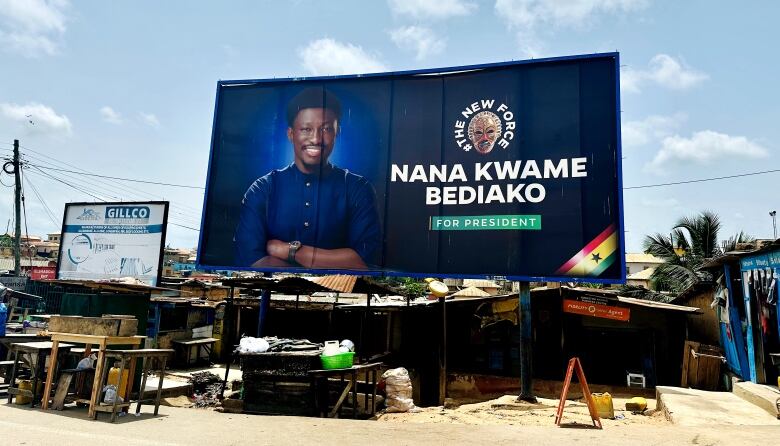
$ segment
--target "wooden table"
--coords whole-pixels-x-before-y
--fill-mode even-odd
[[[142,374],[142,380],[138,394],[136,410],[136,414],[140,413],[141,403],[146,402],[153,401],[155,406],[154,415],[158,414],[163,383],[163,379],[166,366],[167,359],[174,354],[174,349],[135,349],[131,350],[107,350],[105,354],[107,359],[111,358],[118,359],[120,363],[119,380],[121,384],[121,379],[127,363],[134,364],[139,357],[143,361]],[[119,391],[117,389],[117,398],[115,398],[113,404],[98,404],[95,408],[94,418],[96,419],[98,412],[107,412],[111,414],[110,422],[114,422],[116,418],[117,409],[121,409],[128,408],[132,405],[130,389],[132,389],[132,383],[128,378],[128,390],[126,394],[125,402],[118,402]],[[147,373],[150,369],[153,358],[159,358],[161,361],[158,386],[155,398],[150,400],[144,398],[144,394],[147,378]],[[99,387],[102,387],[107,375],[105,367],[100,380]]]
[[[376,404],[376,392],[377,376],[381,363],[371,363],[369,364],[354,365],[350,368],[334,369],[310,370],[308,373],[311,378],[311,383],[315,409],[318,416],[323,417],[333,417],[341,414],[341,408],[351,390],[354,407],[352,415],[356,419],[358,405],[357,396],[358,392],[357,385],[357,377],[359,373],[365,373],[365,383],[369,388],[365,390],[365,412],[370,415],[375,412]],[[340,384],[343,388],[339,397],[329,412],[328,379],[340,377]],[[371,405],[369,409],[369,389],[371,393]],[[369,373],[372,377],[369,383]]]
[[[200,359],[202,347],[210,356],[213,344],[218,340],[210,337],[208,338],[197,338],[186,340],[178,340],[172,341],[173,345],[179,349],[184,357],[181,365],[188,366],[190,363],[190,357],[194,347],[196,350],[196,357],[194,363],[196,364]]]
[[[14,361],[9,381],[9,386],[7,390],[8,396],[8,404],[12,402],[14,395],[21,395],[31,397],[30,407],[34,407],[37,397],[37,390],[39,379],[45,366],[46,356],[51,356],[49,371],[49,375],[57,362],[58,349],[53,342],[45,341],[37,342],[15,343],[10,346],[14,354]],[[19,353],[31,355],[30,366],[31,370],[32,386],[31,390],[22,390],[17,387],[15,382],[19,364]],[[58,346],[63,348],[63,351],[67,351],[73,345],[64,343]],[[47,398],[42,400],[46,402]]]
[[[32,342],[39,341],[46,341],[50,340],[48,336],[39,336],[35,334],[11,333],[7,333],[0,337],[0,342],[7,350],[7,359],[11,359],[11,352],[10,345],[14,343]]]
[[[130,336],[126,337],[114,336],[103,336],[50,332],[52,343],[52,357],[56,357],[58,347],[60,342],[71,342],[85,345],[85,357],[91,355],[91,346],[98,345],[97,359],[95,365],[95,377],[93,383],[91,397],[88,401],[82,400],[77,400],[77,402],[89,403],[88,417],[94,418],[96,408],[99,404],[99,400],[101,393],[101,384],[103,375],[107,372],[106,357],[107,346],[114,345],[131,345],[136,350],[144,340],[146,336]],[[51,395],[52,383],[55,376],[56,363],[52,363],[48,371],[45,385],[42,409],[46,410],[49,406],[49,399]],[[134,376],[136,361],[135,356],[130,363],[128,381],[128,388],[124,395],[129,396]]]

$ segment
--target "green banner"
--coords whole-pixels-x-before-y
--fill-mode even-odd
[[[430,220],[430,230],[438,231],[443,230],[447,231],[470,230],[542,230],[541,215],[480,215],[476,216],[433,216]]]

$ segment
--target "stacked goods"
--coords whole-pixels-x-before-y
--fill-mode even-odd
[[[404,368],[394,368],[386,371],[382,376],[386,384],[386,404],[388,413],[403,412],[407,412],[415,410],[416,408],[412,399],[412,386],[408,371]]]

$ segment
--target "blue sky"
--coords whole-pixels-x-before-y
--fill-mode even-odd
[[[196,186],[205,185],[216,84],[219,79],[268,78],[414,69],[610,51],[621,52],[624,186],[654,184],[778,169],[780,97],[776,43],[780,35],[773,23],[780,9],[776,2],[758,0],[747,5],[723,1],[581,0],[434,0],[246,1],[200,2],[193,1],[137,2],[0,0],[0,155],[9,156],[13,138],[19,138],[31,167],[26,170],[27,222],[30,234],[58,232],[64,202],[94,200],[88,193],[108,199],[169,199],[173,204],[168,242],[177,247],[195,246],[200,219],[202,190],[122,182],[42,169],[49,167]],[[762,239],[773,236],[769,211],[780,207],[776,193],[780,172],[722,181],[624,191],[627,250],[639,251],[645,233],[668,232],[678,217],[709,209],[722,215],[725,237],[741,229]],[[12,188],[0,187],[0,224],[12,217]],[[53,215],[48,213],[33,189],[37,189]],[[46,174],[77,186],[80,191],[58,182]],[[3,173],[3,184],[12,180]]]

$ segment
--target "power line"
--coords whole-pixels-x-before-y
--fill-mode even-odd
[[[60,225],[57,220],[50,208],[40,194],[35,186],[26,174],[25,176],[24,174],[23,179],[28,184],[35,195],[44,208],[45,212],[56,228]]]
[[[108,181],[103,179],[97,178],[91,181],[84,176],[80,176],[77,178],[67,174],[60,174],[63,176],[92,185],[100,189],[102,194],[106,187],[114,193],[118,193],[125,196],[136,197],[140,197],[141,201],[149,199],[150,197],[166,199],[162,196],[150,193],[141,189],[135,188],[139,193],[130,192],[125,184],[122,184],[115,181]],[[190,207],[171,202],[171,212],[178,214],[186,219],[200,220],[201,215],[200,211]],[[39,162],[49,163],[48,162],[36,156],[25,152],[24,157],[34,159]],[[49,157],[47,157],[60,164],[68,164]],[[27,159],[25,164],[32,165]],[[121,200],[118,196],[114,198]],[[44,167],[39,164],[40,167]]]
[[[93,190],[91,191],[82,187],[77,186],[71,183],[53,175],[43,171],[38,167],[34,165],[28,163],[27,165],[31,166],[39,172],[32,171],[31,173],[40,174],[51,179],[61,183],[80,192],[84,193],[101,202],[106,202],[106,200],[90,192],[96,192]],[[184,225],[176,223],[170,220],[169,219],[168,224],[192,230],[199,232],[199,229]],[[110,195],[105,195],[110,198]],[[102,193],[99,191],[95,193]]]
[[[148,184],[158,185],[183,188],[204,190],[206,188],[199,186],[186,185],[178,184],[135,179],[127,178],[110,176],[91,173],[81,172],[66,169],[62,169],[53,167],[49,167],[31,164],[32,165],[44,169],[77,174],[110,179],[133,182]]]
[[[93,173],[80,167],[55,158],[51,156],[33,149],[27,146],[19,146],[25,149],[25,156],[36,159],[38,162],[45,163],[48,168],[52,162],[55,163],[55,167],[62,168],[62,166],[75,169],[80,173],[89,174]],[[192,214],[192,217],[199,220],[203,210],[185,205],[171,202],[171,208],[179,208],[182,212]],[[101,179],[96,179],[98,182],[109,185],[115,185],[121,189],[123,194],[129,194],[125,184],[115,182],[111,182]],[[163,196],[151,193],[142,189],[136,188],[137,191],[149,196],[156,197],[156,198],[166,200]],[[32,155],[30,152],[38,154],[39,156]]]
[[[760,171],[739,174],[716,177],[707,178],[665,183],[643,185],[637,186],[624,187],[624,190],[635,189],[650,188],[686,184],[704,182],[735,178],[759,175],[780,172],[780,169],[774,169],[770,170]]]

